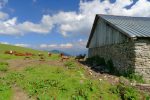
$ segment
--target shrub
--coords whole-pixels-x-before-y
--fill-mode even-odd
[[[88,58],[87,57],[86,61],[88,64],[93,65],[99,66],[100,65],[106,65],[105,60],[103,57],[95,56],[92,57]]]
[[[129,77],[129,75],[134,73],[134,68],[132,67],[128,67],[126,71],[122,72],[122,75],[126,77]]]
[[[6,72],[8,69],[8,63],[6,62],[0,62],[0,71]]]
[[[124,84],[119,84],[117,88],[119,88],[120,92],[120,95],[123,100],[140,100],[140,95],[138,91],[136,89],[132,87],[123,85]]]
[[[106,64],[109,71],[109,72],[114,74],[117,73],[116,67],[115,69],[112,59],[111,61],[111,59],[107,61],[107,64]]]
[[[142,75],[139,75],[135,73],[131,73],[133,74],[130,74],[126,77],[131,81],[133,81],[134,80],[140,83],[144,83],[144,80]]]
[[[146,100],[150,100],[150,93],[149,96],[147,93],[146,96]]]
[[[141,95],[140,95],[139,91],[138,91],[134,88],[130,86],[125,86],[124,84],[120,84],[118,85],[111,88],[110,87],[110,91],[114,94],[116,94],[121,97],[122,100],[140,100]]]

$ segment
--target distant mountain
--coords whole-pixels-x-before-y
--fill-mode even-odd
[[[72,56],[70,54],[63,52],[65,51],[56,50],[53,50],[49,51],[49,52],[57,54],[62,53],[67,56]]]

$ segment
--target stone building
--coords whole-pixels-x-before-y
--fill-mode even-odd
[[[120,72],[125,71],[132,68],[134,71],[140,74],[145,78],[149,78],[150,80],[150,18],[146,17],[136,17],[122,16],[102,15],[96,15],[94,23],[91,32],[87,45],[88,51],[88,56],[91,57],[97,55],[104,58],[106,61],[110,59],[112,60],[114,65]]]

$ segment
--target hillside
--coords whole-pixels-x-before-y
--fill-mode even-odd
[[[52,51],[48,51],[52,53],[58,54],[62,53],[67,56],[69,56],[71,55],[63,51],[57,50],[50,50]]]
[[[47,55],[47,52],[45,51],[36,50],[29,48],[22,47],[10,45],[4,44],[0,44],[0,59],[4,59],[2,60],[6,59],[4,60],[11,59],[23,58],[25,57],[16,56],[12,55],[4,54],[5,51],[9,51],[10,50],[15,51],[21,53],[26,53],[27,52],[32,53],[36,55],[39,53],[41,53],[45,55]]]
[[[14,50],[20,52],[29,52],[33,53],[44,52],[42,51],[36,50],[28,48],[16,46],[5,44],[0,44],[0,51],[1,53],[8,50]]]
[[[91,68],[78,62],[72,57],[63,61],[62,61],[61,57],[57,54],[53,54],[50,56],[47,55],[47,52],[35,50],[27,48],[20,47],[0,44],[1,49],[0,50],[0,100],[149,100],[150,96],[149,97],[149,92],[139,90],[131,85],[130,86],[129,80],[125,79],[125,78],[112,75],[105,73],[96,72]],[[4,54],[3,52],[10,49],[19,52],[30,52],[36,54],[36,55],[30,57],[30,59],[24,59],[24,57],[19,57],[14,55]],[[41,60],[41,56],[37,56],[39,52],[44,54]]]

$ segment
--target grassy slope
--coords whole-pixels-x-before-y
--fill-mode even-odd
[[[2,44],[0,44],[0,58],[1,60],[16,59],[25,58],[23,57],[19,57],[12,55],[4,54],[4,52],[8,50],[12,50],[22,53],[28,52],[32,53],[36,55],[39,53],[43,53],[48,60],[47,53],[48,52],[37,50],[33,50],[35,49],[26,48],[17,46]],[[57,60],[57,56],[59,56],[57,54],[53,54],[51,58],[49,59],[53,60]],[[38,56],[33,57],[36,58],[38,58]]]
[[[14,50],[20,52],[27,52],[38,53],[39,51],[38,50],[34,50],[29,48],[27,48],[16,46],[3,44],[0,44],[0,51],[1,53],[7,50]]]
[[[5,76],[0,76],[0,95],[0,100],[10,100],[13,94],[11,88],[12,85],[16,84],[25,90],[29,96],[38,98],[40,100],[48,100],[52,99],[63,100],[69,99],[67,100],[99,100],[100,98],[103,100],[120,100],[121,98],[118,94],[118,90],[114,89],[114,93],[113,94],[110,90],[112,87],[111,83],[109,83],[106,81],[101,81],[94,79],[87,75],[87,72],[79,65],[73,60],[71,63],[65,64],[64,62],[64,66],[45,65],[33,66],[26,66],[28,67],[23,70],[19,71],[9,71],[9,70],[5,72]],[[16,59],[21,57],[11,56],[13,55],[7,55],[3,53],[6,50],[14,50],[20,52],[31,52],[35,54],[38,54],[39,52],[43,53],[47,56],[47,52],[41,51],[20,47],[13,46],[9,45],[0,44],[0,59],[4,60],[9,59]],[[59,59],[58,55],[53,55],[50,59],[57,61],[57,59]],[[0,75],[1,75],[2,72],[0,70]],[[48,59],[48,58],[49,57],[45,58]],[[0,64],[3,65],[5,64]]]

